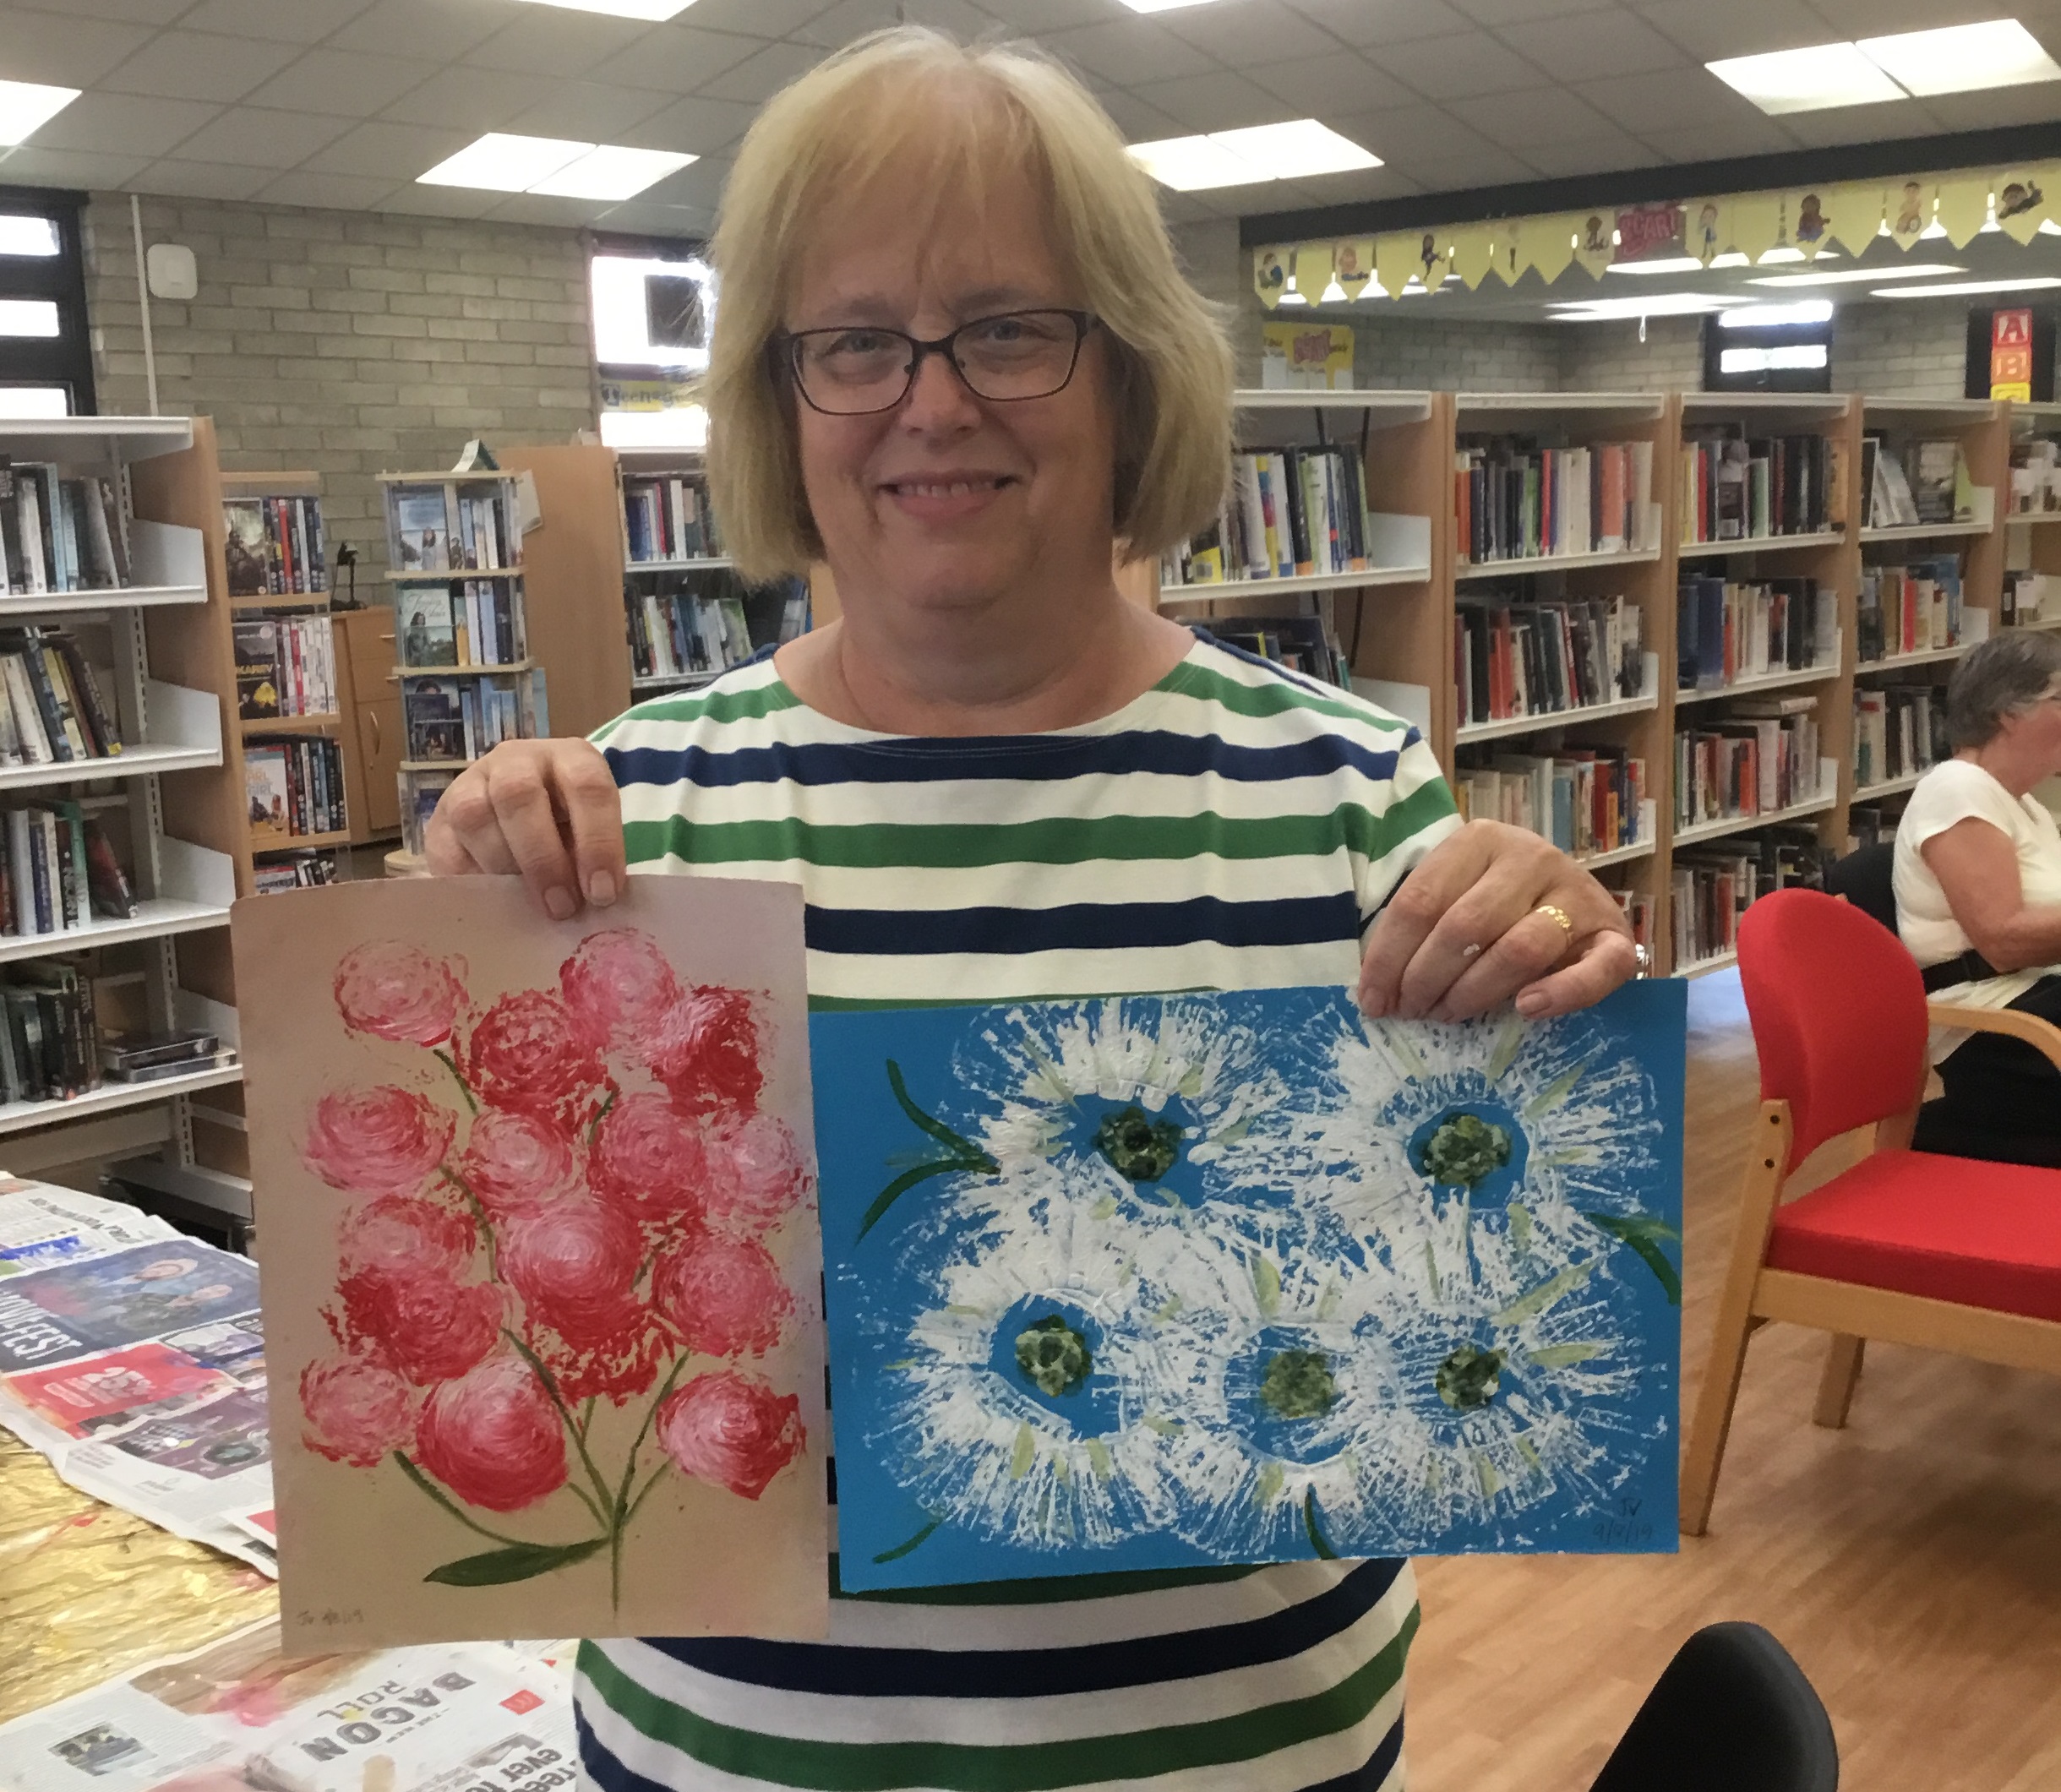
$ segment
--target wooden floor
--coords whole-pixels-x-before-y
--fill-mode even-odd
[[[1445,1559],[1419,1565],[1425,1622],[1410,1660],[1407,1751],[1413,1792],[1584,1792],[1674,1649],[1701,1624],[1739,1618],[1765,1625],[1797,1657],[1829,1708],[1841,1749],[1843,1792],[2061,1792],[2061,1382],[1913,1349],[1872,1345],[1848,1428],[1835,1433],[1809,1422],[1824,1339],[1790,1326],[1768,1326],[1753,1344],[1709,1533],[1671,1557]],[[1753,1047],[1734,972],[1691,984],[1686,1205],[1685,1405],[1699,1386],[1714,1302],[1731,1242],[1746,1138],[1758,1097]]]

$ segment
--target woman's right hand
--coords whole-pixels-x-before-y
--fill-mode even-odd
[[[575,913],[584,901],[598,907],[611,905],[623,890],[626,870],[619,793],[600,751],[581,738],[503,741],[463,771],[441,798],[425,832],[425,854],[431,874],[520,874],[548,915],[562,921]]]

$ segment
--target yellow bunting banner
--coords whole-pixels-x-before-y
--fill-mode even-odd
[[[1373,243],[1368,239],[1339,241],[1332,247],[1333,276],[1349,300],[1356,300],[1375,274]]]
[[[1736,196],[1730,204],[1731,248],[1746,255],[1750,262],[1758,263],[1771,251],[1788,248],[1784,238],[1783,196],[1774,193]],[[1777,261],[1798,259],[1784,253],[1776,257]]]
[[[1377,279],[1388,297],[1398,298],[1412,276],[1419,273],[1420,236],[1398,234],[1377,237],[1375,246]]]
[[[1845,184],[1818,188],[1818,210],[1824,220],[1825,237],[1837,241],[1850,255],[1863,254],[1880,233],[1884,210],[1884,191],[1878,182]]]
[[[1490,270],[1507,285],[1514,286],[1525,270],[1533,264],[1533,249],[1540,220],[1512,219],[1502,221],[1487,226],[1491,235]]]
[[[1908,250],[1933,224],[1938,188],[1936,182],[1912,179],[1887,187],[1884,194],[1885,217],[1889,224],[1891,236],[1900,248]]]
[[[1936,217],[1951,246],[1957,250],[1964,248],[1982,229],[1989,216],[1990,181],[1986,176],[1944,182],[1938,186]]]
[[[1490,270],[1497,248],[1494,226],[1485,222],[1455,226],[1448,234],[1450,238],[1451,270],[1459,275],[1469,290],[1477,289]]]
[[[1573,215],[1575,221],[1572,253],[1573,259],[1595,278],[1600,279],[1616,256],[1616,215],[1614,210],[1606,208],[1587,213]]]
[[[1254,254],[1254,285],[1257,294],[1266,307],[1272,308],[1277,305],[1285,290],[1288,269],[1295,251],[1284,247],[1257,249]]]
[[[2030,243],[2045,221],[2055,215],[2055,206],[2061,206],[2061,170],[2050,169],[2009,171],[1997,175],[1994,180],[1994,215],[1999,227],[2023,246]]]
[[[1290,270],[1290,282],[1294,291],[1306,302],[1313,305],[1322,301],[1331,283],[1333,266],[1330,243],[1300,244],[1295,252]]]
[[[1729,199],[1709,199],[1691,202],[1685,206],[1685,249],[1706,267],[1731,245],[1730,202]]]
[[[1524,221],[1523,229],[1525,258],[1547,283],[1553,283],[1568,270],[1585,220],[1581,215],[1559,214]]]
[[[1807,260],[1814,261],[1822,250],[1829,246],[1830,219],[1824,206],[1824,195],[1820,189],[1809,189],[1793,195],[1788,202],[1786,223],[1790,244],[1802,252]]]

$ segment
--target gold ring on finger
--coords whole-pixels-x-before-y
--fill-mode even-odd
[[[1546,916],[1559,926],[1566,936],[1571,940],[1574,929],[1571,918],[1562,908],[1551,903],[1542,903],[1536,907],[1533,912]]]

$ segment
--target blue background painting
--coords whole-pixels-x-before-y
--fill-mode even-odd
[[[1633,983],[1595,1009],[1553,1021],[1364,1022],[1342,989],[818,1013],[811,1025],[837,1456],[841,1583],[855,1590],[1230,1563],[1418,1553],[1656,1551],[1675,1547],[1684,987]]]

